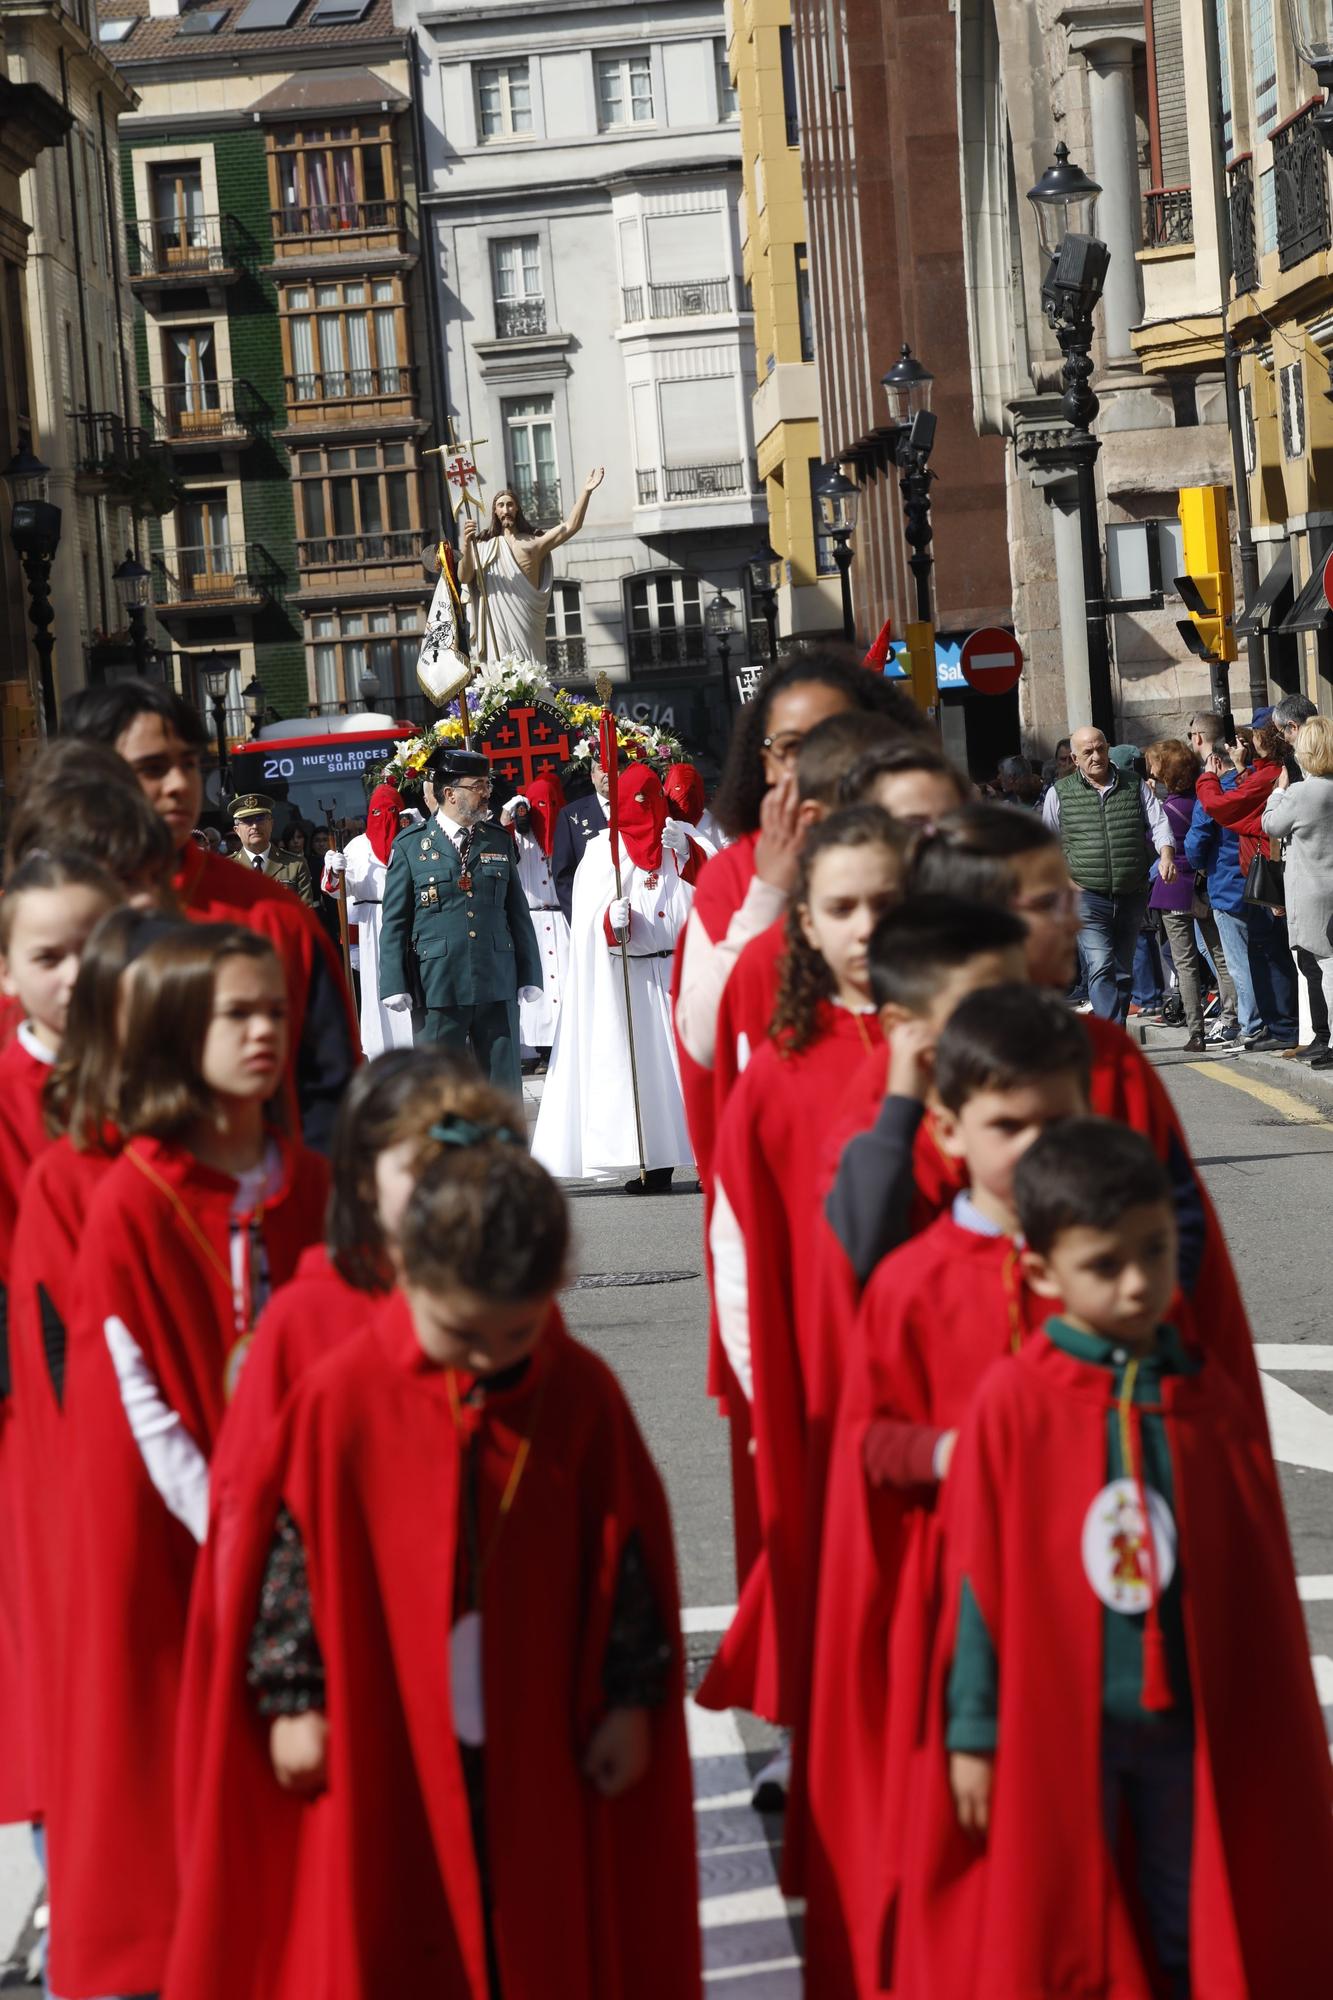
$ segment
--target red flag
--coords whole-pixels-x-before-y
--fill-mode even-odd
[[[618,783],[618,742],[616,718],[609,707],[603,707],[599,727],[599,754],[602,767],[608,781],[607,809],[613,865],[618,883],[620,874],[619,813],[617,793]]]
[[[874,672],[882,673],[887,663],[892,635],[892,617],[886,619],[876,640],[865,656],[863,663],[866,668]]]

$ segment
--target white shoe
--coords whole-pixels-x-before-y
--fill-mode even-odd
[[[761,1813],[784,1811],[791,1780],[792,1762],[790,1744],[785,1742],[756,1776],[752,1791],[752,1809]]]

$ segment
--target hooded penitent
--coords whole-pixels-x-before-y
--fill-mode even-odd
[[[556,820],[566,801],[559,775],[545,774],[536,778],[523,789],[529,803],[531,819],[531,830],[544,855],[549,859],[553,851]]]
[[[695,767],[685,762],[670,766],[663,786],[670,812],[691,825],[697,825],[705,808],[705,791],[702,776]]]
[[[391,858],[394,842],[399,831],[403,804],[395,787],[387,782],[376,787],[369,800],[366,833],[377,859],[387,866]]]
[[[631,863],[652,874],[662,866],[662,835],[668,815],[667,803],[661,782],[647,765],[631,764],[619,773],[617,796],[618,831]]]

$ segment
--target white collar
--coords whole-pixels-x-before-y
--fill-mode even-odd
[[[952,1219],[959,1228],[987,1237],[998,1238],[1006,1232],[981,1212],[966,1189],[956,1194],[952,1207]]]
[[[24,1020],[19,1025],[16,1032],[18,1041],[32,1059],[48,1067],[53,1066],[56,1061],[56,1056],[39,1038],[35,1029],[30,1021]]]
[[[255,851],[247,849],[242,849],[246,864],[254,868],[257,861],[262,861],[265,865],[273,850],[273,844],[271,844],[262,851]]]
[[[456,847],[471,829],[464,828],[461,823],[454,821],[445,812],[441,806],[435,814],[436,821]]]

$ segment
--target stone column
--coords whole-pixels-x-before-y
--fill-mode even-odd
[[[1133,42],[1117,39],[1098,43],[1086,51],[1093,158],[1088,167],[1104,189],[1097,208],[1096,229],[1111,251],[1101,311],[1108,358],[1131,356],[1130,331],[1143,318],[1140,270],[1135,254],[1141,243],[1140,193],[1133,83]]]
[[[1076,489],[1072,481],[1062,481],[1047,488],[1046,497],[1051,513],[1061,630],[1061,649],[1065,688],[1067,733],[1092,722],[1081,535]]]

